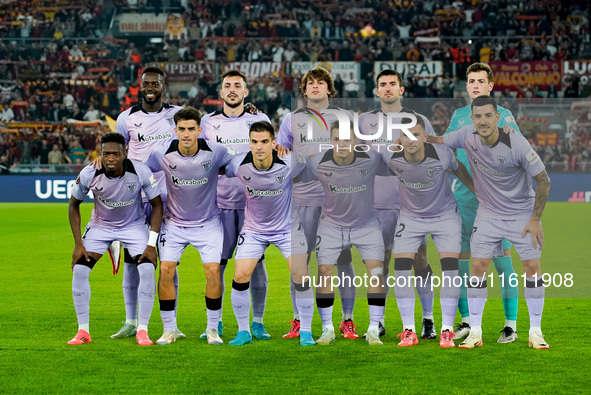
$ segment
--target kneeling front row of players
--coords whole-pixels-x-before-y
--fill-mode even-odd
[[[471,241],[473,264],[467,292],[471,323],[470,334],[459,347],[472,348],[482,345],[481,317],[487,295],[486,272],[504,237],[513,243],[522,260],[527,278],[525,295],[530,315],[530,346],[538,349],[549,348],[540,331],[544,296],[539,262],[543,237],[540,220],[549,191],[549,180],[542,162],[523,136],[499,132],[497,106],[493,98],[482,96],[471,102],[473,125],[441,137],[428,136],[421,116],[410,130],[415,139],[400,135],[401,153],[351,150],[355,142],[353,131],[343,140],[337,124],[333,124],[330,136],[333,149],[305,158],[277,155],[273,126],[267,122],[255,122],[250,128],[250,152],[237,154],[225,146],[200,139],[200,112],[188,106],[175,114],[177,140],[154,151],[145,164],[126,159],[124,137],[112,132],[101,139],[101,169],[88,166],[80,173],[70,201],[69,214],[74,240],[72,291],[80,330],[68,344],[81,344],[91,342],[89,331],[90,271],[114,240],[120,240],[134,258],[139,274],[138,345],[150,345],[148,326],[155,294],[156,242],[160,260],[159,300],[164,332],[157,344],[169,344],[179,338],[175,317],[176,291],[172,279],[184,248],[191,243],[200,252],[206,276],[207,342],[213,345],[223,344],[218,325],[221,320],[222,286],[219,273],[222,250],[223,230],[216,198],[218,173],[237,178],[243,185],[247,202],[237,250],[231,300],[239,331],[230,345],[243,345],[253,341],[249,326],[250,307],[249,283],[256,266],[269,244],[275,245],[286,259],[294,285],[301,346],[329,344],[336,339],[332,319],[334,292],[330,284],[336,262],[344,251],[357,246],[372,281],[368,289],[369,325],[365,338],[370,345],[379,345],[387,292],[384,275],[384,243],[381,226],[373,205],[375,176],[397,175],[400,185],[401,210],[394,242],[395,294],[403,325],[400,347],[418,344],[414,319],[415,294],[411,276],[414,257],[430,233],[438,250],[443,278],[440,301],[442,313],[440,347],[455,347],[453,325],[462,286],[444,279],[458,277],[462,222],[450,186],[448,170],[453,171],[462,183],[478,196],[480,203]],[[297,211],[292,209],[292,179],[296,182],[320,181],[325,197],[318,226],[316,248],[320,286],[316,290],[317,307],[322,323],[322,335],[314,342],[311,327],[315,300],[308,275],[308,244]],[[92,189],[95,209],[83,235],[80,229],[80,204]],[[152,171],[164,171],[168,196],[165,210]],[[466,167],[457,161],[450,148],[464,148],[472,165],[473,181]],[[150,229],[146,223],[141,197],[142,189],[152,208]],[[535,198],[531,179],[538,181]]]

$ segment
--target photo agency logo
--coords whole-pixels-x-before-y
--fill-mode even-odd
[[[403,134],[412,140],[417,140],[410,130],[418,123],[415,115],[411,113],[397,113],[391,112],[387,113],[377,112],[371,114],[371,121],[364,119],[362,126],[358,112],[350,113],[343,109],[323,109],[323,113],[310,109],[302,109],[301,113],[306,117],[296,122],[299,129],[305,128],[305,134],[300,134],[301,143],[317,143],[320,151],[334,149],[338,151],[347,150],[347,151],[366,152],[372,149],[380,153],[386,150],[393,153],[403,151],[402,145],[394,142]],[[343,145],[336,144],[337,141],[350,141],[355,140],[355,144]],[[319,131],[329,131],[328,135],[324,137],[317,135]]]

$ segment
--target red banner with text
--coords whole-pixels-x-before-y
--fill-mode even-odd
[[[503,91],[507,89],[515,91],[528,87],[533,90],[536,86],[543,90],[552,85],[556,85],[557,89],[561,89],[561,63],[554,61],[524,61],[520,62],[488,62],[494,74],[495,91]]]

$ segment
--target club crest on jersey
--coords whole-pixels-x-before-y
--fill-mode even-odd
[[[201,164],[201,165],[205,171],[209,170],[210,167],[212,162],[211,160],[206,160],[208,161],[203,161]]]
[[[498,161],[500,165],[500,166],[504,166],[507,161],[507,157],[505,156],[497,156]]]
[[[129,182],[131,183],[126,183],[126,187],[131,193],[135,192],[136,188],[137,188],[137,184],[134,182]]]
[[[176,125],[175,124],[174,121],[174,116],[168,116],[170,117],[165,117],[166,121],[172,126]]]
[[[279,184],[283,184],[284,180],[285,182],[286,176],[285,174],[284,174],[276,174],[275,177]]]
[[[358,168],[359,172],[362,175],[360,176],[365,176],[368,172],[368,167],[362,167]]]
[[[246,122],[247,128],[250,130],[251,127],[254,122]]]
[[[437,169],[437,167],[429,167],[427,170],[427,172],[428,176],[432,178],[436,175]]]

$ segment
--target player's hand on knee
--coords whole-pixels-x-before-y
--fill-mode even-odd
[[[527,224],[524,229],[522,233],[523,238],[528,232],[531,233],[533,241],[533,246],[537,249],[539,244],[539,248],[543,248],[544,238],[541,222],[533,219],[531,219]]]
[[[79,261],[82,256],[84,256],[87,262],[91,261],[90,260],[89,256],[83,244],[76,244],[73,251],[72,256],[72,261],[71,266],[72,270],[77,262]]]
[[[151,246],[147,246],[143,253],[142,254],[138,259],[138,263],[140,263],[145,260],[145,258],[149,260],[154,266],[156,269],[157,265],[157,255],[155,247]]]

